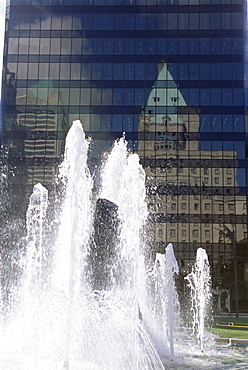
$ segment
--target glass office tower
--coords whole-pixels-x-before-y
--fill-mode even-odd
[[[219,303],[222,310],[229,310],[229,297],[234,302],[234,269],[236,265],[240,310],[248,306],[247,188],[246,166],[247,70],[247,5],[245,0],[7,0],[3,87],[3,125],[2,129],[3,161],[9,168],[8,181],[14,187],[15,204],[19,203],[22,210],[24,194],[30,195],[34,184],[38,182],[51,189],[56,175],[56,164],[60,162],[66,133],[74,119],[80,119],[87,134],[92,137],[89,163],[92,171],[96,170],[102,152],[110,148],[115,138],[122,137],[124,131],[130,148],[139,154],[147,175],[147,197],[149,208],[149,239],[155,250],[162,252],[169,241],[173,243],[182,276],[188,272],[195,258],[196,249],[201,246],[207,250],[213,273],[213,285],[225,294]]]

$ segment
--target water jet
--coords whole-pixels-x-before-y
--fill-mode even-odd
[[[204,347],[204,355],[201,354],[202,344],[195,343],[182,329],[179,318],[179,306],[174,281],[178,268],[171,243],[166,249],[165,254],[157,254],[153,270],[148,273],[144,255],[145,245],[142,236],[146,225],[148,212],[146,202],[145,174],[137,155],[129,153],[124,139],[117,140],[102,169],[102,183],[98,195],[93,197],[93,181],[87,165],[88,142],[80,122],[75,120],[66,139],[64,162],[60,165],[58,180],[62,190],[58,199],[60,212],[56,224],[58,228],[52,250],[48,250],[48,244],[44,231],[47,225],[46,212],[49,206],[47,191],[41,184],[35,185],[27,213],[27,227],[26,248],[20,260],[21,275],[18,283],[13,284],[11,293],[8,297],[8,319],[1,319],[0,343],[1,347],[0,367],[6,370],[50,370],[64,369],[149,370],[203,368],[207,365],[217,367],[230,361],[229,351],[223,352],[209,341]],[[205,287],[207,283],[199,271],[207,269],[201,262],[205,253],[200,250],[194,270],[188,280],[195,287]],[[197,327],[201,328],[205,321],[200,319]],[[236,356],[235,363],[242,363],[241,357]],[[6,298],[2,287],[2,301]],[[200,308],[199,313],[205,310]]]

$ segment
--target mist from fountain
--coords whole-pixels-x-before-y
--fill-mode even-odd
[[[205,326],[204,328],[205,319],[210,308],[211,294],[211,283],[210,268],[207,254],[205,250],[201,248],[198,248],[196,257],[196,261],[192,268],[192,272],[185,278],[188,282],[191,292],[191,299],[192,305],[191,309],[193,313],[192,331],[197,337],[199,341],[202,352],[204,349],[204,340]]]
[[[4,369],[60,369],[64,366],[74,369],[160,369],[164,368],[156,349],[139,316],[140,292],[145,281],[144,261],[140,236],[147,216],[145,197],[144,173],[137,155],[128,153],[124,139],[117,141],[103,170],[102,190],[101,197],[107,197],[107,186],[117,191],[110,191],[109,198],[117,204],[119,221],[117,232],[118,245],[114,249],[114,255],[109,288],[104,290],[92,290],[90,273],[94,264],[91,253],[95,241],[93,228],[94,206],[92,199],[92,180],[86,163],[89,142],[85,138],[81,123],[77,121],[72,125],[66,140],[64,160],[60,168],[59,181],[61,186],[59,207],[60,211],[58,236],[53,252],[45,250],[47,242],[44,234],[46,220],[45,213],[47,206],[47,191],[39,184],[34,187],[27,213],[27,227],[26,252],[21,260],[22,276],[17,286],[13,287],[10,312],[2,330],[0,341],[2,352],[0,363]],[[117,177],[113,175],[113,166],[123,163]],[[104,224],[104,220],[98,220],[99,224]]]
[[[46,213],[49,208],[47,191],[41,184],[37,184],[31,197],[27,213],[27,226],[26,247],[22,253],[19,266],[21,273],[18,282],[13,285],[11,293],[6,298],[4,286],[1,292],[0,368],[7,370],[91,369],[98,370],[148,370],[177,369],[186,367],[195,368],[203,367],[205,359],[195,349],[196,357],[188,357],[192,352],[192,343],[188,344],[179,323],[179,306],[174,280],[179,271],[171,243],[167,247],[164,254],[157,253],[154,266],[151,272],[146,272],[144,230],[148,214],[146,205],[145,174],[137,155],[129,153],[124,137],[116,141],[112,150],[105,159],[101,172],[102,182],[98,195],[93,194],[93,181],[87,166],[87,155],[90,143],[86,138],[80,122],[74,121],[66,140],[64,161],[60,167],[58,181],[59,190],[56,205],[58,217],[52,222],[59,227],[53,237],[47,235],[50,225]],[[194,328],[203,350],[204,332],[204,321],[210,288],[209,264],[205,250],[198,249],[195,267],[187,278],[191,287],[194,312]]]

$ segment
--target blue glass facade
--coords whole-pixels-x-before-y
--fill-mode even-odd
[[[147,195],[151,222],[149,237],[157,250],[163,250],[167,242],[173,242],[182,273],[186,273],[194,258],[196,248],[201,246],[207,250],[214,275],[214,285],[224,289],[234,289],[229,274],[232,269],[235,244],[237,252],[240,305],[248,302],[247,202],[246,139],[247,113],[247,3],[243,0],[61,0],[9,0],[7,4],[3,88],[4,110],[2,140],[6,153],[4,157],[10,169],[8,180],[29,194],[34,183],[39,181],[49,188],[54,184],[55,166],[60,160],[65,136],[73,119],[80,119],[87,134],[93,137],[89,161],[93,170],[98,165],[101,153],[111,147],[113,140],[125,134],[131,149],[138,152],[147,174]]]

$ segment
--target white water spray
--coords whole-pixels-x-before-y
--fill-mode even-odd
[[[116,248],[120,252],[116,254],[115,263],[119,270],[123,269],[122,280],[113,279],[111,290],[92,291],[90,287],[90,251],[92,247],[92,180],[86,164],[88,145],[80,123],[74,122],[68,134],[66,142],[65,158],[60,170],[60,178],[63,186],[58,236],[48,270],[41,263],[38,274],[31,272],[33,290],[26,289],[26,295],[20,298],[5,329],[0,336],[1,353],[0,366],[6,370],[29,369],[87,369],[126,370],[130,369],[163,370],[163,366],[155,347],[138,315],[140,265],[139,259],[142,255],[141,251],[140,234],[146,217],[144,173],[138,162],[138,155],[128,155],[125,142],[120,141],[115,147],[121,145],[123,160],[123,172],[119,174],[120,192],[114,200],[118,203],[118,211],[120,222],[118,234],[119,238]],[[28,242],[26,260],[31,261],[30,254],[40,256],[40,246],[47,243],[41,241],[40,230],[43,226],[38,221],[44,218],[39,216],[44,213],[40,201],[38,212],[32,212],[38,186],[31,198],[32,207],[28,210],[28,240],[32,241],[32,252]],[[30,286],[31,277],[27,278],[27,271],[23,271],[24,285]],[[118,157],[113,154],[113,161],[118,163]],[[37,284],[41,275],[44,284]],[[96,221],[104,225],[104,219]],[[117,188],[114,178],[113,187]],[[106,183],[107,175],[102,183]],[[97,247],[102,248],[100,243]]]
[[[193,319],[193,332],[197,337],[199,341],[202,352],[204,349],[204,334],[205,330],[204,326],[205,320],[211,297],[211,283],[210,270],[208,258],[206,251],[202,248],[198,248],[196,258],[196,262],[192,268],[192,272],[185,278],[188,282],[191,290],[192,305]]]
[[[92,192],[93,182],[87,164],[87,155],[89,142],[85,139],[85,135],[80,121],[74,121],[72,126],[68,133],[66,140],[64,160],[60,168],[59,176],[62,182],[62,186],[65,190],[64,200],[62,202],[62,207],[60,219],[60,226],[55,259],[55,264],[54,283],[57,288],[64,291],[67,296],[81,293],[81,288],[88,288],[81,284],[81,276],[85,273],[86,263],[86,258],[88,254],[92,223]]]
[[[153,270],[149,275],[150,277],[154,279],[154,285],[153,302],[151,303],[153,320],[152,321],[151,334],[158,346],[159,350],[163,355],[167,355],[172,359],[174,359],[174,336],[177,328],[179,316],[179,304],[175,286],[175,274],[178,274],[179,270],[177,262],[175,258],[172,244],[169,243],[165,250],[165,254],[157,253]]]

